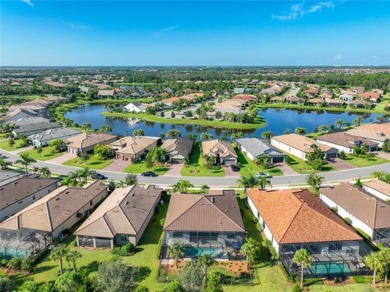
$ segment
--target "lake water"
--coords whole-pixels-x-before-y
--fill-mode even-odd
[[[205,132],[210,133],[215,137],[228,137],[233,133],[242,130],[232,130],[211,128],[195,125],[191,125],[190,119],[187,125],[178,125],[153,122],[140,121],[136,123],[131,123],[123,119],[100,116],[100,113],[105,111],[105,105],[91,105],[87,106],[82,106],[66,113],[65,117],[80,125],[84,123],[90,123],[93,129],[99,129],[106,124],[111,127],[113,133],[120,135],[131,135],[134,129],[143,129],[146,136],[157,136],[171,129],[178,129],[184,138],[187,134],[200,134]],[[272,131],[274,135],[282,135],[287,129],[292,133],[296,127],[301,127],[306,128],[307,132],[311,132],[320,125],[329,125],[334,124],[336,120],[341,119],[345,122],[352,122],[356,117],[361,116],[364,118],[364,122],[370,122],[375,121],[377,114],[368,115],[323,111],[280,109],[268,108],[270,109],[262,109],[258,112],[266,121],[265,127],[243,131],[246,137],[254,136],[260,137],[262,132],[267,131]]]

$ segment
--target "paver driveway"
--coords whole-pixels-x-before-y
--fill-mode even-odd
[[[69,160],[78,157],[74,154],[70,153],[66,153],[62,155],[47,161],[47,162],[57,164],[61,164]]]

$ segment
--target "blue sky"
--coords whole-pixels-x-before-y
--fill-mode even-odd
[[[0,38],[0,64],[4,66],[46,66],[73,65],[77,66],[112,65],[120,66],[221,65],[277,65],[390,65],[390,1],[342,1],[336,0],[304,1],[173,1],[63,1],[57,0],[47,1],[23,0],[1,1]]]

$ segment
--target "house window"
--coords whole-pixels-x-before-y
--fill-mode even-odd
[[[34,194],[32,198],[34,201],[36,197],[35,196]]]
[[[93,205],[93,201],[91,199],[90,204],[91,207]]]
[[[126,234],[121,234],[120,239],[122,241],[128,241],[129,236]]]
[[[172,237],[175,238],[180,238],[184,237],[184,233],[180,232],[173,232]]]
[[[235,234],[233,233],[229,233],[227,237],[229,239],[235,239]]]
[[[22,204],[23,203],[23,199],[22,201],[19,201],[18,204]]]

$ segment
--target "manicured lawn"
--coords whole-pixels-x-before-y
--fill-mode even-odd
[[[12,146],[9,145],[9,139],[8,139],[0,142],[0,148],[1,148],[7,151],[13,151],[21,148],[22,140],[14,140],[15,142],[16,143]]]
[[[288,156],[290,157],[291,161],[288,165],[295,171],[301,174],[305,174],[319,172],[314,169],[306,162],[296,157],[289,155]],[[335,170],[333,166],[331,164],[327,164],[322,168],[321,172],[331,171]]]
[[[313,285],[309,287],[309,291],[318,292],[325,292],[329,291],[340,292],[358,292],[377,291],[373,289],[371,285],[367,284],[349,284],[351,285],[335,286],[317,285]]]
[[[152,171],[159,175],[163,175],[168,171],[169,167],[161,166],[157,166],[147,167],[146,163],[147,162],[143,161],[138,163],[133,163],[128,166],[124,171],[124,172],[129,173],[134,173],[139,174],[146,171]]]
[[[144,233],[137,248],[137,254],[127,257],[121,257],[123,262],[140,268],[144,279],[139,283],[148,287],[152,291],[161,291],[165,285],[156,282],[156,278],[158,269],[159,242],[162,236],[163,218],[165,218],[168,204],[166,202],[159,210],[157,214],[153,217],[150,223]],[[75,247],[75,237],[71,236],[64,240],[69,249],[76,249],[82,254],[81,258],[76,261],[79,269],[91,273],[90,275],[96,274],[98,267],[101,262],[106,262],[114,258],[110,250],[86,250]],[[27,277],[39,283],[54,281],[59,270],[59,264],[55,261],[51,260],[49,254],[38,264],[33,274]],[[70,264],[65,261],[64,266],[66,270],[71,268]]]
[[[42,148],[42,152],[40,153],[37,152],[37,149],[33,149],[22,152],[23,153],[29,153],[30,157],[36,160],[41,160],[43,161],[55,158],[64,154],[63,152],[55,153],[50,152],[52,151],[53,147],[49,146],[47,147]]]
[[[352,155],[347,155],[347,158],[344,160],[348,163],[354,166],[359,167],[364,167],[377,165],[382,164],[389,162],[389,161],[383,158],[377,156],[366,158],[360,157],[356,157]]]
[[[74,158],[63,163],[65,165],[77,167],[81,167],[82,168],[87,167],[91,169],[96,169],[96,170],[105,168],[113,162],[113,159],[111,159],[103,160],[99,159],[97,155],[93,155],[89,156],[87,161],[85,163],[80,157]]]
[[[256,163],[248,158],[248,157],[244,155],[238,147],[234,148],[238,156],[238,161],[240,164],[241,169],[240,170],[240,174],[245,176],[250,174],[254,176],[259,172],[265,172],[273,176],[279,176],[283,175],[283,173],[278,167],[274,167],[270,169],[265,169],[259,165],[256,165]]]
[[[197,141],[198,142],[195,142],[194,148],[190,157],[190,159],[189,164],[183,167],[181,174],[184,176],[202,176],[219,177],[223,177],[225,174],[224,168],[222,167],[219,169],[209,169],[203,166],[203,158],[201,154],[201,142]]]

